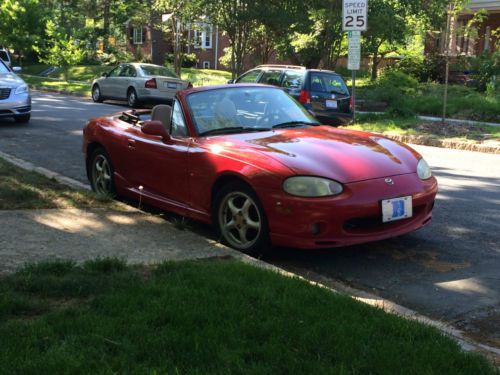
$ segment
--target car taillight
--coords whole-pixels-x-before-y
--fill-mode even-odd
[[[303,104],[310,104],[311,102],[311,98],[310,93],[306,90],[301,90],[299,96],[299,102]]]
[[[187,86],[187,89],[193,88],[193,85],[190,81]]]
[[[156,89],[157,87],[157,83],[155,78],[154,78],[147,80],[145,83],[145,88],[152,88]]]
[[[353,102],[352,95],[349,100],[349,107],[352,112],[353,106]]]

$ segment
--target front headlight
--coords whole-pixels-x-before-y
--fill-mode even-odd
[[[28,86],[25,84],[21,84],[23,85],[18,86],[15,91],[16,96],[17,95],[25,93],[29,92],[28,91]]]
[[[429,179],[432,175],[431,169],[430,168],[426,161],[422,158],[421,158],[418,163],[417,166],[417,173],[420,179],[424,180]]]
[[[343,189],[342,185],[335,181],[326,178],[305,176],[297,176],[295,177],[291,177],[285,180],[283,187],[284,191],[292,195],[304,197],[319,197],[337,195],[342,193]]]

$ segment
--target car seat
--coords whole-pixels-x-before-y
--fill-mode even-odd
[[[170,105],[160,104],[162,105],[157,105],[153,107],[151,114],[151,120],[154,121],[159,121],[163,124],[167,131],[168,132],[170,132],[171,118],[171,114],[172,108]]]

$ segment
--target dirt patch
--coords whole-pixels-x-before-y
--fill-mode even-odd
[[[437,136],[441,138],[463,138],[480,141],[485,140],[496,140],[500,142],[500,137],[497,137],[489,133],[489,129],[485,127],[463,123],[449,123],[443,124],[439,122],[434,122],[429,121],[425,122],[421,122],[416,125],[415,129],[419,133]]]

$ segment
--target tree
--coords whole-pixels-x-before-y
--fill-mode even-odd
[[[53,21],[49,20],[46,26],[46,33],[48,37],[48,47],[46,51],[46,56],[41,59],[41,61],[47,64],[63,68],[64,78],[67,82],[68,78],[68,67],[79,63],[84,58],[84,51],[79,47],[77,42],[71,37],[65,37],[62,31],[57,29]]]
[[[0,3],[0,45],[4,45],[9,48],[13,48],[18,52],[20,64],[22,58],[33,50],[33,46],[37,46],[43,37],[44,33],[44,18],[46,14],[46,10],[39,0],[2,0]]]

